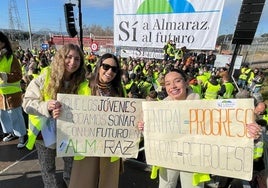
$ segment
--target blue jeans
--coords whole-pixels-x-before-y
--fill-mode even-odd
[[[237,85],[239,85],[237,86],[243,89],[246,89],[246,83],[247,85],[246,80],[238,79]]]
[[[6,110],[0,110],[0,120],[3,132],[6,133],[11,133],[19,137],[26,135],[26,128],[24,118],[22,113],[22,109],[21,107],[17,107],[17,108]]]

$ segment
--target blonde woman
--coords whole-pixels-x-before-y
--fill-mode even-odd
[[[35,146],[37,150],[39,162],[41,167],[41,172],[44,185],[45,188],[56,188],[60,187],[60,182],[57,181],[56,176],[55,158],[56,156],[56,133],[55,129],[56,123],[55,119],[59,117],[61,109],[61,103],[56,99],[57,93],[89,95],[89,90],[88,83],[85,78],[84,60],[84,56],[79,46],[71,44],[66,44],[56,53],[50,66],[39,76],[31,81],[26,90],[23,102],[24,111],[29,114],[29,119],[28,142],[26,147],[31,150]],[[64,166],[63,179],[67,186],[69,182],[72,164],[72,157],[64,157]]]

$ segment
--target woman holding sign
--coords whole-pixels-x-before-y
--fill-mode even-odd
[[[71,178],[70,184],[69,188],[118,188],[119,180],[119,174],[121,165],[121,161],[119,158],[111,157],[75,157],[74,160]],[[97,62],[96,67],[92,76],[90,79],[90,84],[91,94],[97,96],[104,96],[123,97],[123,89],[121,83],[121,73],[119,61],[116,56],[107,53],[100,57],[99,61]]]
[[[23,102],[24,111],[29,114],[29,119],[28,142],[26,146],[28,149],[32,150],[35,144],[38,155],[39,163],[41,167],[41,172],[44,185],[45,188],[56,188],[61,187],[56,178],[56,169],[55,165],[56,149],[56,123],[55,118],[59,117],[61,109],[61,103],[56,99],[57,93],[89,95],[88,81],[85,80],[84,58],[83,52],[81,51],[79,46],[71,44],[66,44],[56,53],[51,65],[39,76],[30,82],[26,90]],[[64,166],[63,179],[67,186],[69,182],[70,178],[72,163],[72,157],[64,157]]]
[[[153,167],[152,172],[152,176],[156,177],[157,170],[159,169],[159,188],[176,188],[177,186],[178,179],[180,176],[181,187],[184,188],[204,188],[204,182],[210,180],[209,175],[200,173],[189,172],[176,170],[160,167]],[[164,78],[166,91],[168,95],[164,100],[194,100],[199,99],[199,95],[191,91],[187,85],[186,76],[181,70],[173,69],[167,73]],[[253,124],[248,125],[248,130],[250,135],[256,138],[258,137],[261,130],[257,124],[253,123]],[[144,127],[144,122],[140,121],[138,127],[142,132]]]

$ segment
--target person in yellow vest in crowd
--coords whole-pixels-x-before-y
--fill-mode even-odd
[[[127,73],[125,73],[121,75],[122,82],[124,95],[125,97],[128,96],[129,92],[130,92],[132,87],[135,85],[137,86],[136,77],[137,77],[135,73],[131,73],[129,76]]]
[[[31,81],[26,90],[23,101],[23,108],[25,112],[29,114],[28,142],[26,146],[31,151],[35,145],[37,150],[38,158],[41,169],[42,178],[45,188],[59,188],[61,186],[56,177],[56,168],[55,164],[56,150],[56,120],[59,116],[61,105],[59,101],[56,100],[57,93],[73,94],[90,95],[90,90],[88,86],[88,82],[85,78],[84,59],[83,52],[81,51],[79,46],[72,44],[66,44],[56,52],[50,67],[36,78]],[[69,183],[73,158],[71,157],[64,157],[64,166],[63,179],[67,187]]]
[[[235,88],[233,84],[234,83],[231,83],[228,75],[224,75],[221,80],[222,84],[221,82],[221,87],[219,91],[218,92],[218,98],[228,99],[233,98],[234,98],[234,94],[233,96]]]
[[[259,133],[260,137],[256,137],[254,141],[253,166],[253,176],[252,180],[248,181],[245,180],[235,179],[230,183],[231,187],[267,187],[268,163],[267,158],[268,160],[268,142],[267,127],[267,123],[264,119],[264,115],[266,111],[267,107],[267,106],[264,102],[254,98],[254,114],[256,123],[260,125],[261,127],[261,132]],[[258,180],[256,181],[256,177]],[[264,173],[261,172],[264,171]],[[257,182],[258,186],[256,183]]]
[[[251,85],[254,78],[258,73],[259,70],[257,68],[253,70],[251,68],[251,71],[250,71],[248,76],[246,89],[248,89],[249,91],[250,85]]]
[[[174,60],[175,58],[175,49],[176,51],[175,46],[176,44],[172,42],[174,41],[169,41],[171,42],[169,43],[167,48],[168,60]]]
[[[140,66],[141,66],[143,69],[145,65],[146,63],[147,62],[143,59],[145,58],[140,58],[139,61]]]
[[[143,75],[147,75],[150,70],[152,69],[151,64],[152,66],[152,61],[149,60],[145,65],[142,70],[142,73]]]
[[[213,76],[205,83],[204,92],[204,99],[217,99],[218,97],[218,92],[220,91],[221,87],[221,86],[218,82],[216,77],[214,76]]]
[[[193,93],[197,93],[199,96],[201,100],[203,97],[202,85],[201,87],[200,83],[199,85],[197,79],[195,77],[191,77],[193,78],[190,78],[188,83],[190,88],[192,89]]]
[[[175,53],[176,49],[175,48],[175,43],[174,45],[172,40],[169,40],[165,45],[163,49],[164,51],[164,60],[168,61],[169,60],[174,60],[175,57]]]
[[[204,70],[202,69],[200,69],[197,76],[196,77],[197,80],[199,85],[203,86],[201,87],[204,88],[205,87],[205,83],[208,81],[208,77],[204,74]]]
[[[34,46],[34,47],[31,51],[32,55],[36,55],[34,56],[38,55],[38,50],[36,46]]]
[[[247,63],[246,65],[245,65],[241,67],[239,77],[237,83],[238,87],[242,89],[247,89],[248,79],[250,75],[250,74],[252,71],[249,67]]]
[[[134,83],[131,88],[128,94],[127,95],[128,98],[141,98],[140,90],[139,89],[136,83]]]
[[[164,45],[163,50],[164,55],[164,59],[166,62],[169,58],[167,51],[168,47],[168,45],[172,42],[170,40]]]
[[[161,73],[159,76],[158,80],[157,78],[157,88],[156,86],[155,90],[157,93],[157,98],[158,100],[162,100],[167,97],[167,96],[164,83],[164,73]]]
[[[114,157],[84,157],[75,157],[73,165],[70,184],[69,188],[118,188],[119,184],[119,175],[122,168],[121,163],[123,161],[118,158]],[[98,62],[90,80],[91,95],[110,97],[123,97],[123,88],[121,84],[121,74],[120,63],[116,56],[108,53],[101,56]]]
[[[252,81],[250,85],[249,86],[249,90],[252,96],[255,92],[256,93],[260,92],[261,89],[265,80],[265,76],[262,70],[260,70],[256,68],[257,69],[254,69],[255,76]]]
[[[208,80],[210,79],[212,75],[211,70],[208,70],[210,69],[206,66],[204,66],[203,69],[204,73],[202,73],[206,76]]]
[[[142,72],[143,67],[140,65],[139,61],[138,61],[134,59],[132,62],[133,66],[133,70],[136,75],[143,73]]]
[[[122,72],[121,78],[122,82],[123,90],[125,98],[126,97],[128,92],[130,91],[131,86],[128,72]]]
[[[50,65],[50,64],[49,60],[44,56],[46,55],[42,55],[39,62],[37,70],[38,72],[38,74],[42,72],[42,68],[43,69]]]
[[[180,62],[184,61],[184,56],[186,52],[187,49],[186,46],[181,47],[183,48],[178,48],[175,52],[175,61],[180,61]]]
[[[4,143],[10,141],[19,137],[19,142],[17,146],[18,149],[23,148],[27,142],[27,135],[26,128],[21,106],[22,104],[22,91],[21,87],[20,82],[22,78],[22,72],[20,64],[17,58],[13,55],[13,51],[9,40],[7,36],[2,32],[0,32],[0,119],[2,130],[6,135],[3,139]]]
[[[160,85],[160,82],[158,82],[162,79],[159,77],[163,77],[163,75],[162,71],[163,71],[158,65],[155,70],[157,71],[153,72],[153,78],[152,76],[153,79],[152,84],[153,82],[154,89],[157,90],[157,89]]]
[[[150,92],[150,91],[154,90],[154,88],[152,82],[152,78],[151,76],[147,76],[146,79],[141,81],[138,85],[139,91],[140,89],[141,98],[146,98],[146,96],[148,96]]]
[[[161,73],[162,75],[163,69],[160,64],[155,64],[155,68],[153,69],[152,76],[152,82],[155,88],[158,86],[159,86],[159,85],[158,81],[157,81],[160,75]]]

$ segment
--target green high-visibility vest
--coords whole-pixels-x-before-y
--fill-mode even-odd
[[[20,81],[15,82],[11,83],[3,82],[5,81],[0,81],[0,94],[6,95],[7,94],[11,94],[19,92],[23,91],[21,90]],[[13,55],[7,59],[4,55],[0,61],[0,72],[9,73],[10,73],[11,69],[11,67],[13,60]]]

